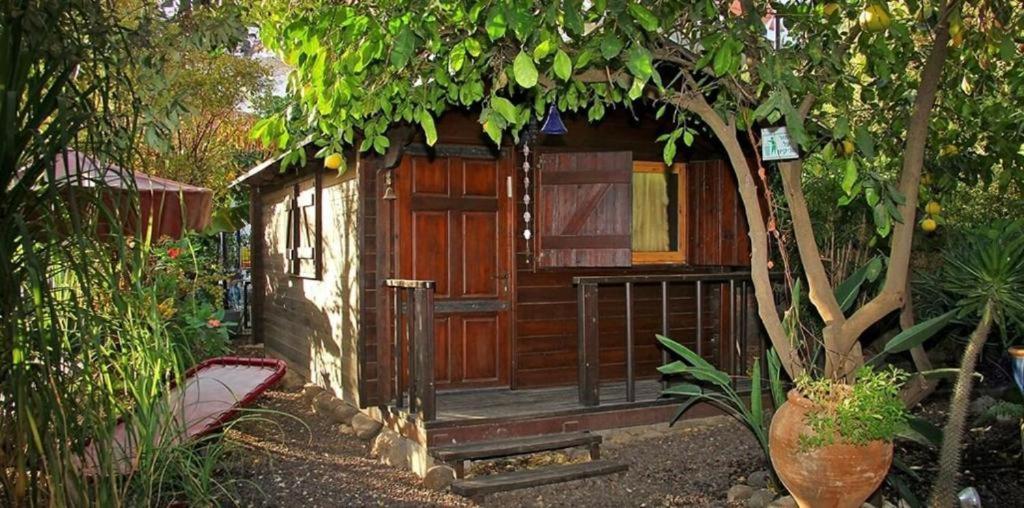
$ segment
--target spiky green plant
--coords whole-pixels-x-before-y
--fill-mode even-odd
[[[146,231],[127,211],[138,206],[130,175],[122,175],[128,191],[110,191],[107,179],[80,172],[73,182],[60,182],[54,169],[69,148],[126,168],[143,111],[135,93],[139,54],[148,42],[151,5],[125,18],[112,0],[35,0],[5,2],[0,18],[0,275],[0,506],[131,506],[162,505],[179,498],[202,505],[218,496],[217,484],[204,481],[216,454],[156,438],[172,422],[171,412],[160,406],[169,379],[178,379],[191,361],[189,344],[182,344],[159,309],[159,288],[146,282],[151,245],[145,234],[133,240],[122,234],[121,226],[136,221],[137,231]],[[110,437],[123,414],[139,438],[139,465],[132,474],[120,474]],[[83,466],[85,449],[91,445],[96,451],[95,459]]]
[[[977,361],[993,326],[1004,330],[1009,326],[1021,326],[1024,322],[1024,223],[1003,221],[984,229],[972,232],[953,242],[944,256],[941,284],[944,291],[954,296],[959,319],[976,320],[977,324],[969,339],[964,351],[951,402],[940,455],[940,468],[931,493],[930,506],[952,506],[955,501],[965,425]]]

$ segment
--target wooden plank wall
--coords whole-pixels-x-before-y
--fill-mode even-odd
[[[257,266],[262,267],[262,276],[256,285],[264,289],[256,295],[260,311],[254,315],[269,353],[284,359],[308,379],[332,390],[337,396],[358,404],[360,374],[357,360],[361,329],[367,313],[361,311],[362,295],[358,284],[360,266],[359,223],[359,179],[355,170],[341,175],[331,172],[324,175],[321,197],[323,204],[323,271],[320,279],[296,277],[288,273],[286,261],[287,208],[286,201],[296,181],[303,190],[313,185],[313,169],[308,167],[297,177],[276,180],[263,185],[259,190],[262,251]],[[310,165],[318,164],[320,160],[311,158]]]
[[[536,242],[527,253],[527,243],[522,234],[525,207],[520,155],[517,164],[517,207],[515,224],[517,276],[515,339],[513,349],[514,388],[523,388],[571,384],[577,381],[576,289],[571,280],[576,276],[594,276],[722,271],[749,263],[749,240],[732,173],[719,161],[695,163],[696,182],[690,184],[688,214],[691,221],[691,256],[696,260],[685,266],[637,266],[619,269],[535,269]],[[622,286],[605,286],[599,291],[601,379],[610,381],[625,378],[625,292]],[[662,358],[654,334],[661,332],[660,285],[640,285],[634,291],[634,308],[637,373],[642,377],[655,377]],[[722,340],[729,322],[722,319],[723,286],[707,283],[704,293],[702,354],[711,362],[725,366],[719,357],[729,350]],[[695,285],[672,284],[669,293],[669,336],[696,350],[696,309]]]
[[[688,230],[689,260],[692,265],[749,267],[750,242],[745,214],[739,197],[735,174],[724,160],[686,162],[689,203],[688,222],[691,226]]]

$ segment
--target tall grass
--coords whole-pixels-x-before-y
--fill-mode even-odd
[[[162,504],[178,498],[200,506],[227,492],[211,479],[220,444],[193,447],[159,437],[175,423],[163,397],[169,380],[178,379],[193,361],[191,348],[168,324],[157,287],[147,283],[147,261],[154,247],[143,234],[135,240],[125,235],[122,225],[139,219],[126,212],[138,204],[129,179],[127,193],[109,189],[104,179],[58,186],[54,166],[68,147],[111,162],[129,161],[140,112],[130,71],[134,48],[145,35],[145,17],[122,20],[113,3],[103,0],[6,0],[0,18],[0,506],[133,506]],[[123,417],[138,443],[134,467],[123,468],[113,447],[113,431]],[[87,449],[95,450],[94,459],[83,458]]]

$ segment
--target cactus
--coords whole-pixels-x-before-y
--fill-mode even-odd
[[[940,467],[932,491],[929,506],[938,507],[951,507],[955,505],[965,422],[967,417],[977,361],[987,339],[993,323],[993,315],[990,303],[985,309],[981,320],[973,332],[963,355],[952,398],[947,422],[944,428],[944,435],[940,455]]]

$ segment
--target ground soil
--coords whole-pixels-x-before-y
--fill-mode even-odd
[[[1021,432],[1018,422],[1005,422],[977,423],[975,416],[970,416],[968,422],[969,429],[964,438],[964,452],[962,456],[960,487],[972,486],[978,489],[984,506],[1024,506],[1024,458],[1021,453]],[[923,501],[927,500],[932,481],[938,470],[938,449],[910,442],[897,442],[895,456],[916,473],[916,478],[911,475],[896,473],[903,477],[917,496]],[[915,414],[941,427],[947,419],[948,394],[936,394],[915,410]]]
[[[229,492],[221,504],[249,506],[472,506],[476,503],[455,495],[423,489],[414,473],[391,468],[370,457],[367,443],[354,436],[349,428],[328,422],[301,400],[298,391],[270,391],[256,403],[256,410],[224,434],[229,452],[216,476]],[[663,433],[621,433],[606,438],[601,458],[628,462],[630,471],[615,475],[498,494],[486,497],[481,505],[501,507],[538,506],[727,506],[725,492],[752,472],[765,467],[759,447],[746,429],[731,420],[719,419],[679,427]],[[1013,423],[974,426],[967,436],[962,484],[976,486],[986,506],[1024,506],[1024,485],[1019,428]],[[903,474],[915,494],[925,500],[937,467],[937,451],[922,445],[900,442],[895,456],[915,470],[917,478]],[[584,459],[578,454],[546,454],[519,461],[502,461],[478,464],[470,471],[477,474]],[[936,394],[914,412],[938,424],[944,423],[948,395]],[[896,499],[895,491],[888,486],[885,498]]]
[[[256,403],[255,410],[224,434],[228,448],[225,463],[217,475],[229,493],[221,502],[246,506],[409,506],[413,505],[472,506],[474,502],[451,494],[434,492],[420,487],[420,481],[413,473],[390,468],[369,457],[368,445],[342,426],[331,424],[303,403],[297,392],[270,391]],[[725,491],[749,472],[761,467],[757,445],[741,426],[721,419],[712,423],[673,430],[664,435],[649,437],[611,437],[602,448],[603,458],[628,462],[631,470],[621,474],[488,496],[482,502],[482,506],[725,506]],[[529,459],[530,467],[579,460],[579,456],[548,454]],[[482,473],[524,465],[509,461],[481,464],[472,472]]]

